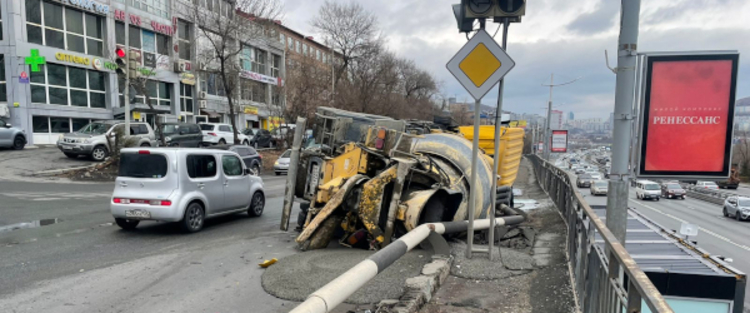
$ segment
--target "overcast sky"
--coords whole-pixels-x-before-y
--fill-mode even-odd
[[[577,83],[554,89],[554,108],[565,112],[574,111],[577,118],[608,118],[613,109],[615,77],[605,66],[604,49],[610,50],[610,65],[615,67],[620,5],[618,0],[529,0],[523,23],[515,23],[509,28],[508,53],[516,63],[516,67],[506,76],[504,110],[543,114],[550,90],[540,85],[549,82],[551,73],[555,73],[555,82],[563,82],[582,77]],[[750,95],[750,0],[644,0],[641,5],[639,51],[720,50],[737,50],[741,53],[737,100]],[[445,95],[456,96],[459,102],[472,100],[444,66],[466,41],[465,35],[458,33],[451,6],[460,0],[378,0],[374,1],[336,0],[341,1],[356,1],[377,17],[380,28],[387,39],[388,48],[400,56],[413,59],[420,67],[429,71],[443,83]],[[323,0],[282,0],[284,4],[283,24],[306,35],[316,36],[310,22]],[[495,106],[497,99],[496,88],[485,96],[483,103]],[[492,36],[498,24],[488,23],[487,30]],[[494,38],[499,42],[501,33]]]

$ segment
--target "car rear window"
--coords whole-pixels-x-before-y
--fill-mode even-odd
[[[206,131],[210,131],[214,130],[214,125],[204,124],[200,124],[200,126],[201,130]]]
[[[166,176],[168,169],[167,160],[164,155],[157,154],[121,153],[119,172],[117,176],[122,177],[149,178],[161,178]]]

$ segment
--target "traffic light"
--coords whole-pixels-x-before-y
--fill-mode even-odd
[[[519,22],[521,16],[525,15],[525,8],[526,0],[462,0],[461,5],[464,13],[463,18],[495,18],[496,23],[503,18],[511,18],[511,22]]]
[[[117,67],[116,74],[124,76],[126,73],[126,53],[124,48],[122,48],[118,47],[115,52],[116,54],[116,63]]]
[[[139,71],[141,56],[140,52],[130,50],[128,55],[129,67],[129,78],[132,79],[138,78],[140,75],[140,71]]]
[[[452,5],[458,28],[459,28],[459,32],[470,32],[473,30],[473,26],[474,18],[465,18],[465,5],[457,4]]]

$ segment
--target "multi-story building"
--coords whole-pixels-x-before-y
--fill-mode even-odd
[[[550,129],[556,130],[557,129],[563,129],[563,111],[557,110],[552,110],[551,112],[550,125]]]
[[[129,23],[128,33],[130,49],[140,52],[139,72],[148,77],[146,85],[153,109],[145,103],[145,96],[131,94],[131,119],[153,123],[156,118],[168,120],[229,122],[227,102],[215,75],[201,71],[200,62],[196,57],[198,32],[194,22],[176,9],[184,0],[14,0],[0,2],[0,106],[8,106],[9,115],[0,117],[27,132],[31,144],[54,144],[60,134],[75,131],[92,120],[124,118],[123,82],[116,73],[115,50],[125,45],[125,20]],[[241,98],[237,123],[245,127],[269,127],[270,107],[283,102],[279,92],[274,92],[283,82],[284,47],[276,39],[242,43],[245,48],[240,59],[242,70],[240,75],[246,83]],[[232,10],[220,0],[211,0],[213,10]]]

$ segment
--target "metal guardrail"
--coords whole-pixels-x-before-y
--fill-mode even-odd
[[[535,155],[526,155],[534,167],[537,182],[544,189],[560,211],[568,227],[567,252],[574,284],[573,289],[583,313],[604,313],[641,312],[642,300],[653,313],[669,313],[673,312],[660,293],[626,250],[623,244],[619,242],[583,198],[571,181],[568,173]],[[595,243],[595,235],[597,231],[605,242],[605,249]]]

